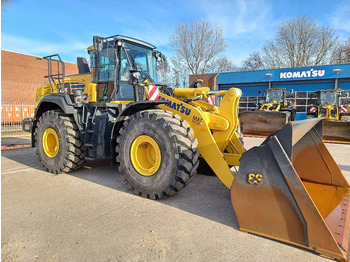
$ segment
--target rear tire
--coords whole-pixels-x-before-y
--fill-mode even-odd
[[[83,147],[80,138],[80,133],[77,126],[74,121],[73,117],[66,115],[64,115],[62,111],[52,110],[43,113],[39,120],[34,134],[36,142],[35,145],[37,149],[37,153],[39,160],[46,169],[51,173],[58,174],[63,172],[67,173],[77,169],[85,163],[85,157]]]
[[[176,193],[191,181],[191,179],[197,172],[199,152],[197,148],[197,139],[193,137],[194,132],[188,125],[186,121],[181,121],[179,116],[174,116],[172,113],[161,110],[147,110],[131,115],[129,119],[125,121],[118,137],[116,150],[117,154],[116,160],[119,165],[119,169],[128,185],[136,194],[146,198],[157,199],[165,198]],[[139,156],[139,158],[135,160],[135,156]]]

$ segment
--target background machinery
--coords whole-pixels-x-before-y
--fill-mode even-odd
[[[268,135],[275,132],[280,129],[289,122],[295,120],[296,110],[286,99],[287,92],[285,88],[269,88],[265,90],[265,100],[262,105],[258,104],[259,110],[251,111],[244,111],[239,113],[239,116],[243,134],[262,135]]]
[[[70,172],[80,167],[86,159],[111,157],[112,163],[117,165],[127,184],[138,195],[153,199],[160,199],[173,195],[189,183],[196,173],[200,155],[225,186],[231,189],[231,198],[241,230],[297,245],[340,260],[346,260],[349,230],[349,184],[321,140],[322,130],[320,119],[289,123],[275,134],[268,137],[262,145],[246,151],[236,131],[238,124],[238,107],[241,91],[235,88],[217,92],[205,87],[178,89],[171,89],[163,85],[156,84],[156,60],[163,58],[153,45],[130,37],[118,36],[104,38],[95,36],[93,46],[88,48],[91,60],[91,74],[84,72],[73,77],[50,73],[51,84],[40,87],[37,93],[37,106],[32,129],[32,145],[36,147],[39,159],[45,168],[52,173]],[[223,96],[219,108],[204,101],[210,95]],[[51,57],[48,62],[64,66],[59,60]],[[239,165],[239,174],[233,174],[231,168]]]
[[[350,143],[350,115],[349,111],[350,103],[350,99],[345,97],[341,98],[342,91],[339,89],[321,89],[317,91],[317,104],[311,106],[310,111],[308,114],[308,118],[320,117],[324,119],[323,124],[323,139],[330,141],[345,142]]]

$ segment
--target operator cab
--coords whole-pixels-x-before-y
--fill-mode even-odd
[[[285,101],[286,97],[286,93],[285,89],[271,88],[267,89],[266,90],[266,102],[269,103],[273,101],[275,101],[279,103],[283,103]]]
[[[157,82],[157,58],[162,56],[159,51],[155,51],[156,47],[146,42],[126,36],[117,35],[105,38],[94,35],[94,45],[88,48],[90,56],[92,72],[92,81],[97,84],[97,91],[98,101],[135,101],[135,95],[131,77],[131,73],[139,72],[138,77],[139,82]]]
[[[319,90],[319,102],[320,106],[331,105],[333,106],[337,106],[339,103],[340,92],[337,90],[333,90],[329,89],[331,90]]]

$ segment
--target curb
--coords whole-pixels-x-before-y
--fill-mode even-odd
[[[30,144],[26,144],[24,145],[2,145],[1,147],[1,151],[6,150],[10,150],[22,148],[27,148],[32,146]]]

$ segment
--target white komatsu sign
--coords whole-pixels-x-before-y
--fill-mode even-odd
[[[309,70],[292,71],[280,72],[280,79],[287,79],[304,78],[308,78],[321,77],[325,76],[325,69],[314,69],[312,68]]]

